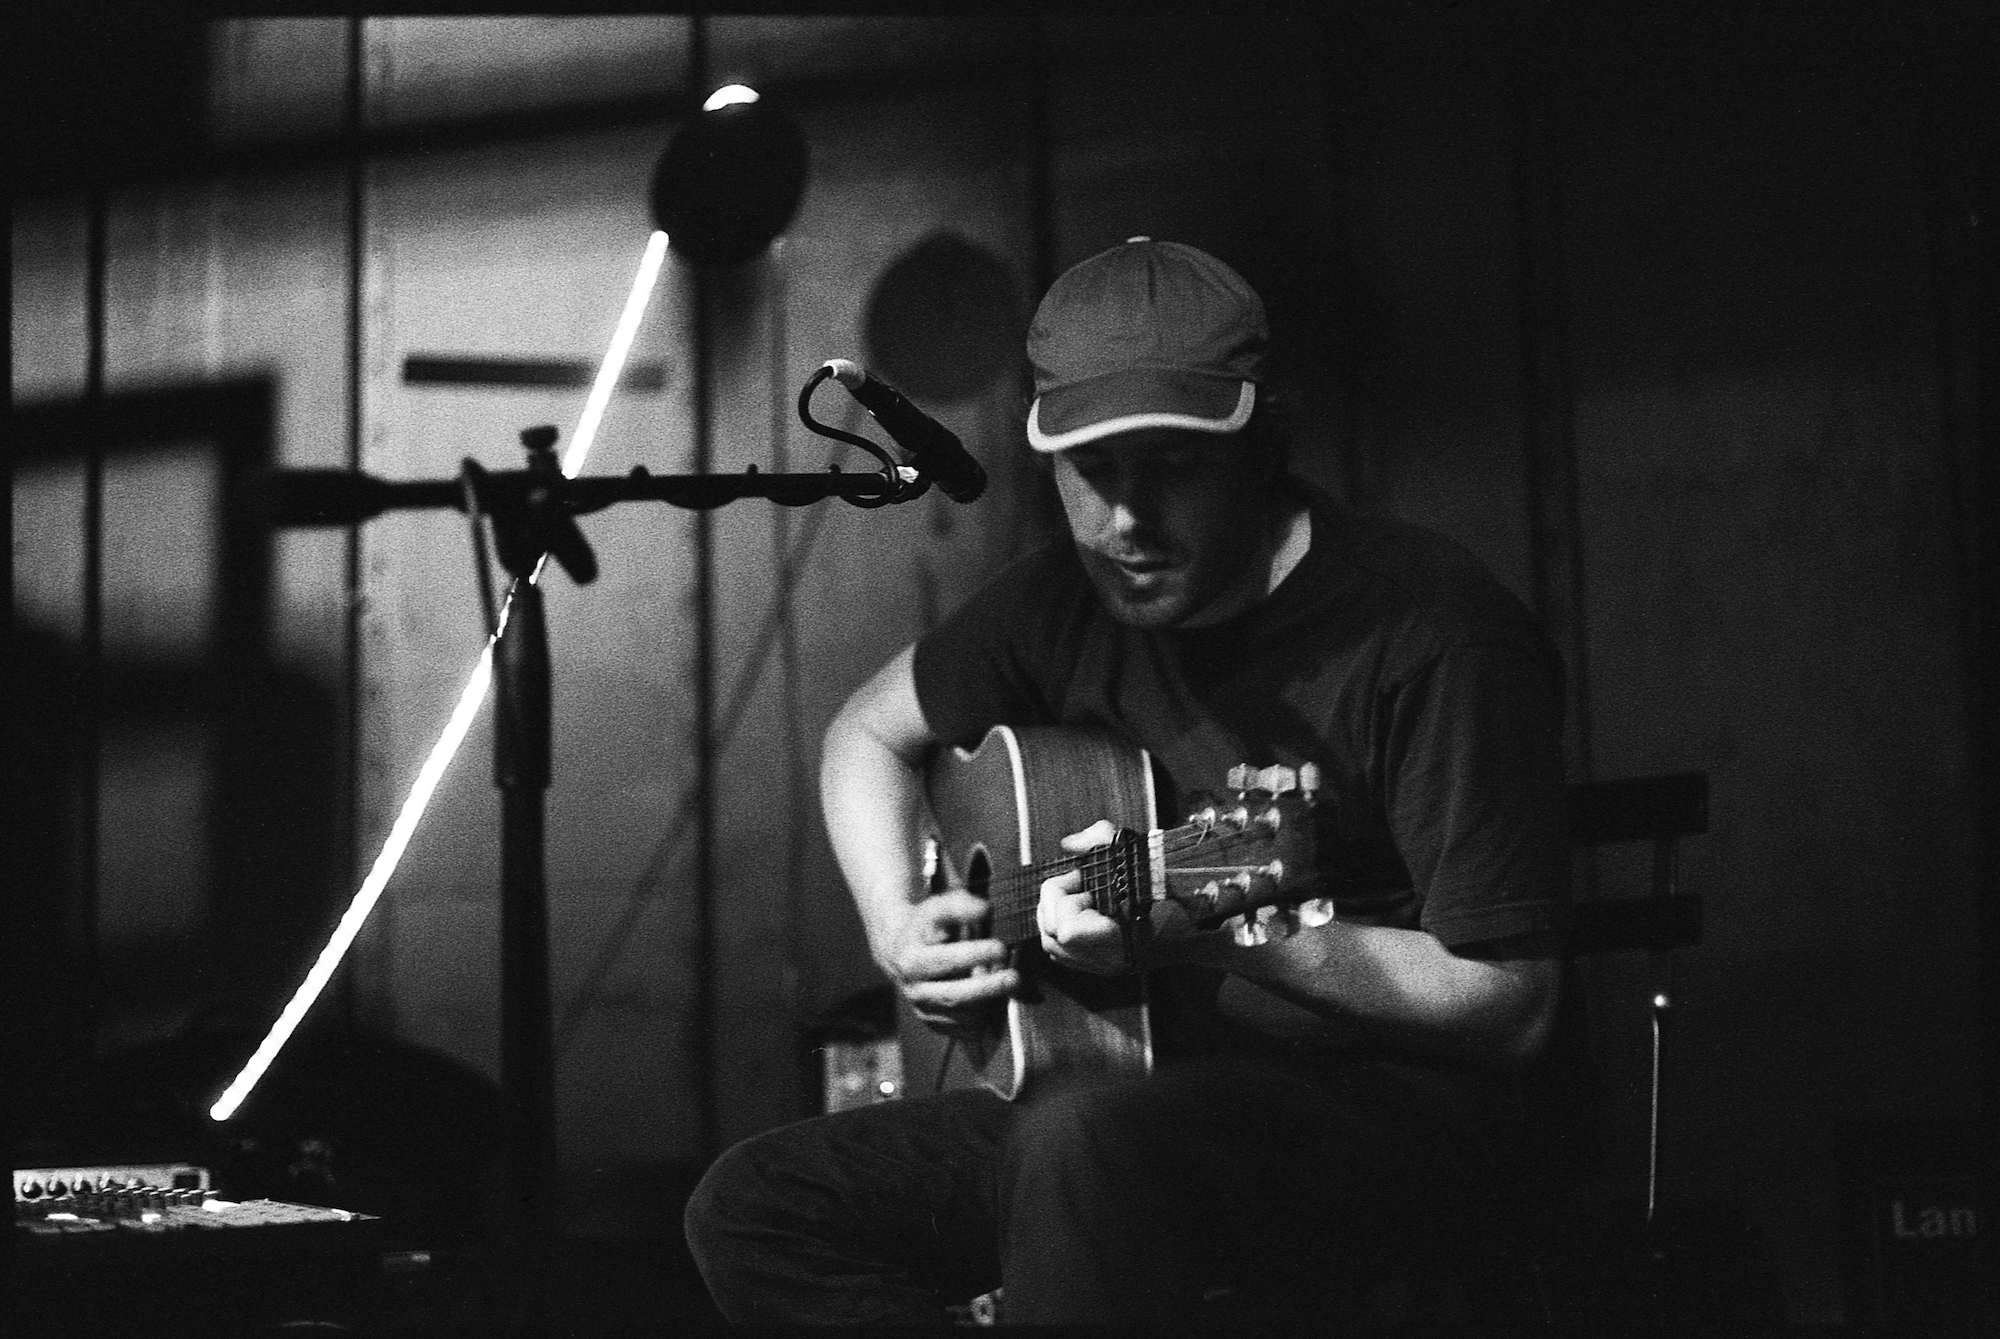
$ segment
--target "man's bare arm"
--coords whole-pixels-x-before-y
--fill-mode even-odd
[[[923,762],[937,742],[917,699],[912,671],[913,648],[905,648],[851,696],[826,730],[821,769],[822,808],[835,855],[856,902],[873,955],[924,1022],[949,1031],[973,1025],[981,1012],[1016,989],[1018,975],[1005,965],[1005,947],[986,934],[987,903],[961,888],[933,894],[926,885],[918,828]]]
[[[1527,1062],[1542,1051],[1553,1027],[1559,980],[1558,963],[1552,958],[1488,958],[1459,955],[1423,930],[1335,922],[1305,929],[1281,941],[1246,948],[1225,935],[1182,951],[1243,977],[1319,1014],[1354,1023],[1360,1032],[1417,1049],[1504,1066]]]
[[[1221,931],[1154,940],[1146,946],[1140,966],[1150,968],[1180,962],[1200,963],[1238,975],[1300,1006],[1362,1034],[1421,1050],[1503,1066],[1523,1062],[1540,1053],[1552,1030],[1559,984],[1559,963],[1546,957],[1475,957],[1455,953],[1426,931],[1335,922],[1301,929],[1282,940],[1247,947]],[[1080,969],[1104,973],[1126,970],[1124,938],[1112,920],[1089,908],[1076,873],[1047,881],[1038,911],[1043,947],[1054,957]],[[1109,824],[1100,824],[1064,843],[1080,850],[1109,838]]]

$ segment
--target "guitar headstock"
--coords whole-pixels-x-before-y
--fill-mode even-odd
[[[1220,927],[1231,929],[1241,943],[1254,944],[1287,936],[1301,925],[1323,925],[1335,915],[1317,859],[1312,812],[1319,802],[1318,768],[1309,763],[1302,767],[1232,768],[1225,793],[1194,796],[1186,823],[1144,838],[1123,833],[1105,864],[1116,869],[1101,881],[1086,873],[1085,883],[1099,909],[1124,923],[1146,919],[1154,936],[1177,936]]]

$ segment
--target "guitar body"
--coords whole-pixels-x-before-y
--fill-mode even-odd
[[[1154,789],[1149,755],[1102,732],[1047,728],[1016,729],[994,728],[976,750],[944,750],[929,773],[930,840],[939,860],[931,881],[934,891],[957,883],[984,897],[995,879],[1020,881],[1022,868],[1061,857],[1060,839],[1101,819],[1144,833],[1156,825]],[[922,1024],[903,1005],[899,1024],[909,1092],[982,1084],[1010,1101],[1025,1094],[1040,1077],[1077,1070],[1144,1077],[1151,1069],[1151,1041],[1143,975],[1101,976],[1075,971],[1047,959],[1034,932],[1031,898],[1022,912],[996,913],[994,933],[1012,946],[1024,987],[989,1033],[948,1046],[947,1039]]]

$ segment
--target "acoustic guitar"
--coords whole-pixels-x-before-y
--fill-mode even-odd
[[[982,1084],[1011,1101],[1042,1077],[1069,1070],[1141,1076],[1151,1072],[1152,1048],[1144,974],[1100,975],[1077,971],[1050,960],[1041,948],[1036,913],[1043,881],[1075,868],[1095,908],[1125,928],[1128,942],[1222,928],[1249,944],[1332,919],[1334,909],[1316,868],[1311,820],[1317,781],[1313,768],[1233,768],[1223,794],[1199,797],[1184,824],[1161,831],[1151,757],[1101,730],[1000,727],[993,728],[975,750],[942,749],[927,775],[926,875],[931,893],[959,884],[991,903],[989,933],[1007,945],[1023,986],[980,1036],[946,1038],[923,1024],[903,1005],[899,1030],[910,1091]],[[1061,850],[1060,840],[1105,818],[1120,829],[1111,844],[1079,855]]]

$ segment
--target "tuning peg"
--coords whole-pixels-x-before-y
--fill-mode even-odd
[[[1211,829],[1219,829],[1226,833],[1241,831],[1253,820],[1249,810],[1243,803],[1236,803],[1232,807],[1224,808],[1211,804],[1190,815],[1189,822]]]
[[[1232,767],[1227,774],[1226,784],[1228,789],[1239,792],[1245,792],[1256,787],[1257,770],[1245,762]]]
[[[1251,872],[1241,871],[1225,879],[1211,880],[1200,888],[1195,895],[1207,900],[1208,908],[1205,914],[1210,916],[1225,912],[1230,908],[1243,906],[1251,891],[1253,879]]]
[[[1296,770],[1286,765],[1274,765],[1261,770],[1258,774],[1258,784],[1257,788],[1274,796],[1285,794],[1295,790],[1299,784]]]
[[[1315,800],[1321,787],[1320,770],[1316,763],[1306,762],[1298,768],[1298,783],[1302,797],[1309,802]]]
[[[1296,910],[1299,921],[1307,927],[1318,927],[1329,923],[1336,918],[1333,901],[1329,898],[1322,897],[1309,900],[1298,905]]]
[[[1232,917],[1225,924],[1236,944],[1242,947],[1255,947],[1289,938],[1298,928],[1298,921],[1284,908],[1268,905],[1251,912]]]

